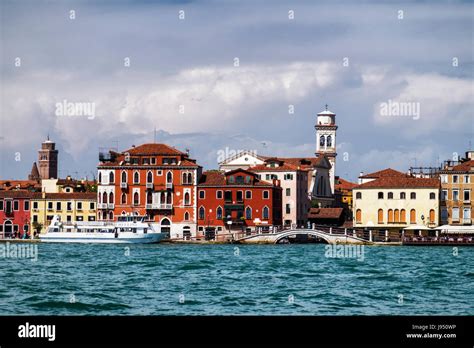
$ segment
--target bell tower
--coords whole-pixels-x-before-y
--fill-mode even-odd
[[[326,156],[331,164],[331,168],[329,173],[330,179],[330,183],[332,194],[334,194],[335,177],[336,159],[337,154],[336,151],[336,136],[337,126],[335,120],[336,114],[328,110],[328,105],[326,104],[325,108],[326,109],[317,114],[317,119],[315,127],[316,131],[316,156],[318,157],[322,155]]]
[[[38,152],[39,175],[41,179],[58,179],[58,150],[55,149],[55,143],[49,139],[49,134],[47,140],[42,143],[41,148]]]

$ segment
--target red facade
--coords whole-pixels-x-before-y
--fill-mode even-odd
[[[29,234],[31,229],[30,224],[30,200],[32,196],[32,192],[25,190],[10,190],[6,191],[0,191],[0,236],[7,238],[15,237],[20,239],[25,233]]]
[[[242,169],[237,169],[226,173],[219,171],[210,171],[203,173],[198,188],[198,228],[199,234],[206,232],[215,233],[224,233],[232,230],[250,233],[258,229],[263,231],[270,230],[270,228],[282,225],[282,190],[277,179],[272,183],[260,181],[256,174]]]

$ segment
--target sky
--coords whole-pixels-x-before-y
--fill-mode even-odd
[[[361,171],[366,173],[390,167],[405,171],[411,166],[433,166],[473,148],[474,119],[473,54],[473,3],[466,1],[357,1],[91,1],[1,0],[0,179],[26,179],[41,143],[49,135],[59,149],[59,176],[92,177],[96,174],[99,149],[114,148],[123,151],[134,145],[156,141],[186,150],[206,169],[217,168],[220,155],[246,149],[262,155],[312,157],[316,148],[315,117],[326,106],[335,113],[338,127],[336,174],[354,182]],[[88,113],[79,115],[60,105],[87,105]]]

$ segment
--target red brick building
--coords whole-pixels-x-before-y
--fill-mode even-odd
[[[257,230],[264,232],[269,231],[274,227],[282,225],[282,189],[279,181],[275,180],[271,183],[260,180],[255,173],[241,169],[236,169],[228,172],[216,171],[206,171],[201,177],[198,187],[198,236],[203,236],[208,239],[212,239],[216,233],[222,235],[231,232],[241,232],[249,234]]]
[[[98,167],[98,220],[116,220],[119,215],[131,214],[145,216],[162,232],[170,233],[170,238],[196,237],[197,211],[197,195],[196,188],[202,169],[189,155],[165,144],[157,144],[153,143],[141,145],[120,153],[112,151],[100,154],[99,158],[101,162]]]
[[[21,238],[25,232],[29,234],[31,229],[30,224],[30,200],[33,194],[34,193],[27,190],[0,190],[0,238],[7,238],[14,237]]]

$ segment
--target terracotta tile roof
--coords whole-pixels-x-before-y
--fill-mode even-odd
[[[366,174],[362,176],[359,177],[361,178],[372,178],[391,177],[402,177],[406,176],[406,174],[396,170],[389,168],[382,170],[372,173]]]
[[[187,154],[165,144],[151,143],[146,143],[148,144],[143,144],[129,149],[123,152],[127,152],[133,155],[187,155]]]
[[[29,198],[33,197],[34,194],[35,193],[27,190],[2,190],[4,191],[0,191],[0,198]]]
[[[474,166],[474,160],[469,160],[457,165],[452,167],[452,171],[471,171]]]
[[[303,169],[298,169],[298,167],[291,164],[284,163],[284,164],[277,167],[268,167],[264,164],[255,166],[249,168],[250,171],[260,172],[265,171],[292,171],[301,170]]]
[[[273,168],[271,167],[267,167],[263,164],[264,165],[259,165],[252,167],[252,170],[258,170],[260,171],[265,169],[273,171],[296,170],[300,169],[301,170],[309,170],[320,163],[323,157],[322,156],[318,157],[297,157],[293,158],[277,157],[259,156],[266,162],[276,161],[282,163],[282,167],[277,167]]]
[[[378,179],[359,185],[355,187],[356,189],[371,188],[440,188],[440,181],[436,178],[419,178],[408,176],[393,176],[391,177],[382,177]]]
[[[37,190],[41,190],[41,184],[36,181],[37,180],[0,180],[0,191],[3,190],[7,190],[26,189]]]
[[[343,212],[343,208],[311,208],[308,213],[308,218],[331,219],[339,219],[341,216]]]
[[[202,174],[198,185],[201,186],[245,186],[249,187],[254,186],[268,186],[272,188],[273,184],[262,181],[255,178],[254,185],[246,184],[231,184],[227,185],[226,183],[225,174],[229,174],[222,171],[207,171]],[[237,169],[234,171],[239,171],[242,169]]]
[[[73,199],[78,200],[96,200],[97,198],[97,193],[91,192],[72,192],[68,193],[46,193],[44,198],[54,200],[56,199],[63,200]],[[35,199],[41,199],[43,194],[42,192],[34,192],[32,198]]]
[[[338,190],[350,190],[357,186],[358,186],[358,184],[350,182],[346,180],[339,177],[336,177],[335,189]]]

